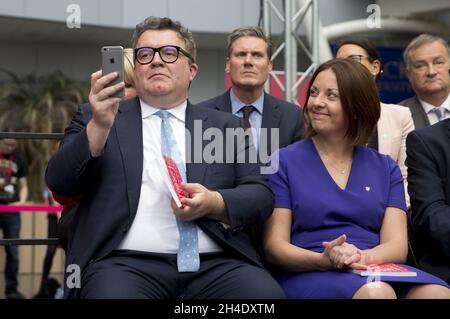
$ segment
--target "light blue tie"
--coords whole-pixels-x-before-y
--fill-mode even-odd
[[[446,110],[444,107],[434,107],[432,110],[436,115],[438,119],[438,121],[440,121],[444,119],[445,118],[445,114]]]
[[[200,264],[198,248],[198,237],[196,225],[193,221],[183,221],[176,217],[180,237],[179,242],[179,247],[177,257],[178,272],[194,272],[199,270]],[[180,152],[177,145],[169,119],[171,115],[168,111],[161,110],[154,114],[162,119],[161,126],[161,150],[162,154],[171,158],[176,164],[179,170],[179,171],[184,183],[187,180],[185,166]]]

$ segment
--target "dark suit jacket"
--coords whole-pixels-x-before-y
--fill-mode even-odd
[[[284,147],[302,138],[304,132],[303,113],[300,107],[292,103],[278,99],[264,92],[264,101],[261,127],[268,129],[268,136],[271,136],[270,133],[271,128],[279,128],[279,148]],[[232,111],[230,93],[231,88],[223,94],[198,104],[200,106],[216,109],[223,112],[231,113]],[[271,150],[272,143],[268,138],[266,150]]]
[[[142,119],[139,99],[136,99],[121,102],[112,128],[109,134],[103,154],[95,159],[90,156],[86,127],[92,115],[89,104],[83,105],[66,130],[59,151],[50,159],[46,173],[46,183],[52,191],[62,196],[82,196],[70,228],[66,265],[77,264],[83,270],[87,265],[107,255],[119,245],[134,220],[139,202],[143,163]],[[219,191],[224,198],[232,227],[226,228],[220,223],[204,217],[196,220],[197,225],[226,251],[237,257],[262,267],[261,258],[253,247],[248,232],[248,227],[269,217],[273,209],[273,194],[267,184],[265,177],[259,174],[259,164],[193,163],[191,157],[186,165],[188,182],[201,184],[210,189]],[[195,145],[194,122],[202,123],[202,133],[212,126],[224,132],[226,128],[240,127],[240,120],[233,116],[209,109],[193,106],[188,102],[186,113],[186,127],[192,134],[186,134],[186,145]],[[66,289],[66,297],[70,297],[75,289]],[[235,143],[235,154],[243,150],[236,150],[241,144]],[[248,151],[248,138],[243,149]],[[203,147],[211,141],[202,141]]]
[[[417,96],[415,96],[404,100],[397,104],[409,107],[410,110],[413,118],[415,129],[425,127],[430,125],[430,123],[428,117],[421,104]]]
[[[406,163],[408,167],[408,189],[411,199],[413,234],[412,242],[419,267],[442,278],[450,283],[450,118],[428,127],[416,130],[410,133],[407,139],[407,158]]]

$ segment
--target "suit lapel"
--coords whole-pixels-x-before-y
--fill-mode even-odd
[[[272,146],[272,135],[271,128],[280,128],[281,113],[278,103],[268,94],[264,92],[264,101],[261,128],[265,128],[267,130],[266,133],[267,134],[265,138],[267,147],[266,150],[271,154]],[[262,130],[260,133],[260,145],[262,138]],[[279,141],[280,136],[278,136]]]
[[[203,138],[204,131],[211,126],[207,119],[207,115],[195,109],[195,107],[188,100],[186,111],[186,123],[185,121],[186,130],[191,134],[186,134],[186,169],[187,181],[190,183],[199,183],[203,184],[206,170],[207,168],[207,164],[203,163],[203,151],[207,143]]]
[[[428,126],[430,125],[430,123],[427,115],[423,108],[423,107],[420,101],[417,96],[415,96],[413,106],[411,110],[413,119],[418,125],[419,126],[415,128],[418,128]]]
[[[264,100],[263,113],[261,127],[266,128],[278,128],[281,118],[281,111],[279,110],[279,106],[276,102],[269,94],[265,93],[264,94]]]
[[[450,141],[450,119],[447,119],[447,128],[448,128],[447,132],[447,136],[449,139]]]
[[[229,113],[232,113],[231,99],[230,94],[230,90],[232,89],[230,89],[216,99],[215,107],[217,110]]]
[[[143,161],[143,145],[142,122],[142,118],[140,105],[138,97],[134,99],[121,103],[119,109],[114,125],[120,151],[124,168],[130,212],[130,217],[134,219],[134,214],[136,213],[138,204],[142,177]]]
[[[141,183],[142,179],[143,155],[142,117],[139,99],[137,98],[120,104],[118,115],[117,114],[114,126],[124,167],[129,203],[130,217],[133,218],[138,206]],[[208,142],[203,140],[203,132],[211,126],[207,117],[204,113],[197,111],[193,105],[188,101],[186,112],[186,128],[190,133],[190,135],[186,134],[186,155],[187,157],[191,154],[190,158],[186,158],[186,170],[188,183],[203,183],[207,165],[203,163],[194,163],[194,152],[198,151],[202,152]],[[191,145],[192,154],[188,148]],[[196,133],[195,129],[200,131]],[[198,146],[201,145],[201,150]]]

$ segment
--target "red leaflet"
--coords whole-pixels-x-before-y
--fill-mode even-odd
[[[190,196],[189,195],[185,190],[181,188],[181,184],[183,181],[181,175],[177,166],[173,159],[167,156],[163,156],[164,162],[165,162],[172,186],[177,198],[174,198],[175,201],[180,208],[182,206],[180,202],[179,201],[183,198],[187,198]],[[172,192],[172,188],[171,191],[173,197],[174,197]]]
[[[414,271],[399,265],[391,263],[386,264],[374,265],[369,265],[368,270],[352,270],[350,271],[358,274],[362,276],[395,276],[408,277],[417,276],[417,273]]]

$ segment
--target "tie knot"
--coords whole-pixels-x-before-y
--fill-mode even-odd
[[[156,115],[162,119],[163,120],[165,120],[169,118],[170,117],[170,113],[168,111],[164,110],[159,110],[161,111],[158,111],[154,114]]]
[[[253,105],[245,105],[242,109],[242,110],[244,117],[248,117],[250,114],[250,113],[254,111],[255,109]]]
[[[437,115],[438,121],[440,121],[445,118],[445,113],[446,109],[443,107],[435,107],[435,108],[431,110]]]

